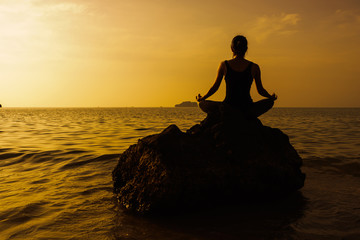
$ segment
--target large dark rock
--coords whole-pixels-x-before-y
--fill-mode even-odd
[[[160,133],[142,138],[136,144],[132,145],[121,155],[117,165],[113,172],[114,190],[120,203],[128,209],[141,213],[156,211],[196,207],[212,204],[235,202],[247,199],[264,199],[276,197],[296,191],[304,185],[305,176],[301,171],[302,160],[296,151],[289,142],[289,137],[277,129],[263,126],[259,119],[246,119],[240,112],[228,111],[223,111],[208,117],[200,124],[194,126],[184,133],[175,125],[171,125]]]

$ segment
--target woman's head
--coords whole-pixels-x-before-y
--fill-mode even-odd
[[[238,35],[234,37],[231,44],[231,48],[234,56],[238,56],[243,57],[245,54],[248,48],[247,45],[247,40],[244,36],[240,35]]]

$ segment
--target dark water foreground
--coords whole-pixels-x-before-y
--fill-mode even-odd
[[[140,223],[139,218],[133,217],[140,225],[131,233],[123,234],[122,227],[115,229],[115,235],[118,239],[122,239],[127,236],[132,236],[136,239],[237,239],[241,238],[246,239],[288,239],[294,232],[290,225],[303,216],[306,203],[306,199],[299,193],[298,193],[280,201],[265,204],[255,203],[250,203],[235,205],[219,206],[215,208],[199,210],[191,213],[176,214],[167,216],[155,216],[142,218]]]
[[[289,136],[292,143],[303,157],[304,165],[302,169],[307,175],[305,186],[300,192],[286,199],[265,204],[259,203],[250,203],[239,205],[223,205],[216,208],[166,216],[140,217],[128,214],[117,206],[112,190],[111,173],[118,160],[118,154],[139,138],[159,131],[170,124],[176,123],[184,130],[202,119],[204,115],[196,109],[2,109],[0,113],[1,120],[0,141],[0,239],[360,239],[360,109],[275,109],[262,118],[263,124],[281,128]]]

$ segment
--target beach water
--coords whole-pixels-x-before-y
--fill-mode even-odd
[[[264,125],[279,128],[290,137],[291,142],[303,159],[304,165],[302,169],[307,175],[305,186],[297,193],[285,199],[264,204],[254,203],[242,204],[234,206],[222,206],[190,213],[151,217],[141,217],[128,214],[118,207],[112,191],[111,173],[121,153],[141,137],[160,132],[170,124],[176,124],[184,131],[202,120],[206,116],[197,108],[2,108],[0,112],[0,239],[182,239],[345,239],[360,239],[360,108],[275,108],[260,118]]]

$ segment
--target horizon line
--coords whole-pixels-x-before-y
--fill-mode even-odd
[[[6,107],[2,106],[0,109],[3,108],[3,109],[8,108],[196,108],[194,107],[185,107],[165,106],[14,106]],[[278,107],[272,107],[275,108],[360,108],[360,106],[280,106]]]

